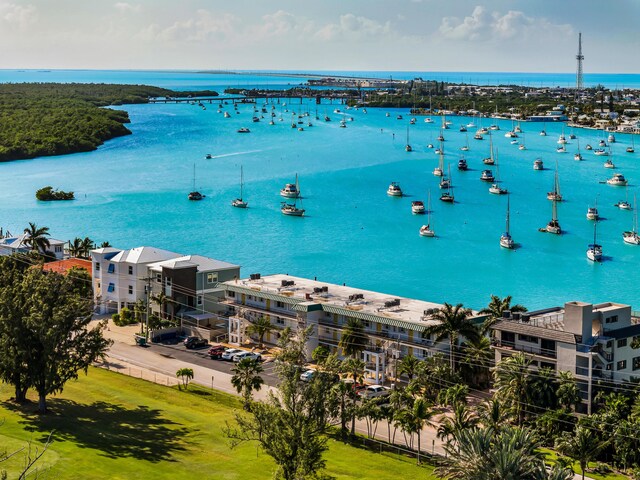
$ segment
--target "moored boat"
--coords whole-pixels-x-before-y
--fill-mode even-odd
[[[419,200],[415,200],[417,201],[412,201],[411,208],[413,214],[422,214],[426,213],[426,210],[423,202]]]
[[[533,164],[533,169],[536,170],[544,170],[544,165],[542,160],[540,159],[536,159]]]
[[[397,182],[392,182],[389,186],[387,191],[387,195],[396,197],[400,197],[404,195],[401,188]]]
[[[287,183],[280,191],[280,195],[287,198],[298,198],[300,195],[300,191],[298,181],[298,176],[296,173],[296,178],[295,183]]]
[[[607,180],[607,184],[609,185],[616,186],[626,186],[628,182],[628,181],[624,176],[623,174],[619,173],[614,173],[614,174],[611,178]]]
[[[510,209],[509,194],[507,198],[506,227],[505,232],[501,235],[500,240],[500,246],[507,249],[512,249],[515,247],[515,243],[513,239],[510,234]]]

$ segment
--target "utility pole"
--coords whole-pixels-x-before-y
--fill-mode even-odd
[[[151,277],[147,277],[142,279],[148,283],[145,287],[146,299],[146,305],[145,326],[146,324],[145,331],[145,342],[148,342],[149,338],[149,309],[150,305],[151,287]]]
[[[579,41],[578,52],[576,56],[577,63],[576,84],[576,89],[575,96],[574,100],[577,101],[580,92],[583,88],[583,65],[584,55],[582,54],[581,35],[581,31],[579,34]]]

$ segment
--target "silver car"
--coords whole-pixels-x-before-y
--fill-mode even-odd
[[[235,355],[244,352],[244,350],[234,348],[230,348],[226,350],[225,350],[221,357],[224,360],[231,361]]]
[[[255,360],[259,362],[263,360],[260,354],[253,352],[246,351],[242,351],[242,352],[235,354],[231,359],[235,362],[240,362],[241,360],[246,358]]]

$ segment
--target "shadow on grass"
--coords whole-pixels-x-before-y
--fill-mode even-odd
[[[161,410],[151,409],[143,405],[129,409],[120,405],[104,402],[95,402],[91,404],[82,404],[64,399],[48,399],[48,415],[38,415],[29,407],[20,407],[10,402],[5,402],[3,406],[21,415],[22,419],[20,423],[26,425],[26,430],[41,433],[40,441],[45,441],[51,431],[53,432],[52,441],[68,441],[76,444],[82,448],[90,448],[100,451],[105,456],[111,458],[131,457],[152,462],[171,461],[174,453],[184,451],[182,441],[189,430],[172,421],[161,417]]]

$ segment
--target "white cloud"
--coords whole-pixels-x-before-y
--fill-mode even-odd
[[[194,17],[183,20],[179,20],[168,26],[163,28],[157,24],[152,24],[145,27],[136,34],[136,38],[147,40],[157,40],[167,42],[180,42],[199,43],[213,39],[217,40],[232,39],[237,35],[239,19],[235,15],[227,13],[215,14],[207,10],[201,10],[195,12]]]
[[[482,6],[476,6],[471,14],[463,19],[456,17],[444,17],[439,28],[440,35],[447,39],[472,41],[495,40],[505,40],[518,37],[522,39],[551,35],[565,37],[573,34],[573,30],[570,24],[555,24],[543,17],[536,18],[525,15],[522,11],[510,10],[506,13],[494,12],[490,13]]]
[[[351,39],[362,38],[387,34],[391,32],[391,26],[390,22],[381,23],[375,20],[369,18],[348,13],[340,16],[338,23],[330,23],[319,29],[316,33],[316,37],[323,40],[333,40],[342,37],[347,37]]]
[[[139,5],[133,5],[129,3],[123,2],[117,2],[114,6],[116,10],[117,10],[122,13],[128,13],[130,12],[137,13],[141,11],[141,6]]]
[[[37,20],[37,11],[36,7],[30,4],[24,6],[4,1],[0,1],[0,22],[19,29],[22,30],[31,25]]]
[[[297,17],[291,13],[280,10],[272,14],[267,14],[262,17],[262,24],[258,31],[264,36],[269,36],[280,37],[290,35],[309,34],[313,28],[313,22],[303,17]]]

